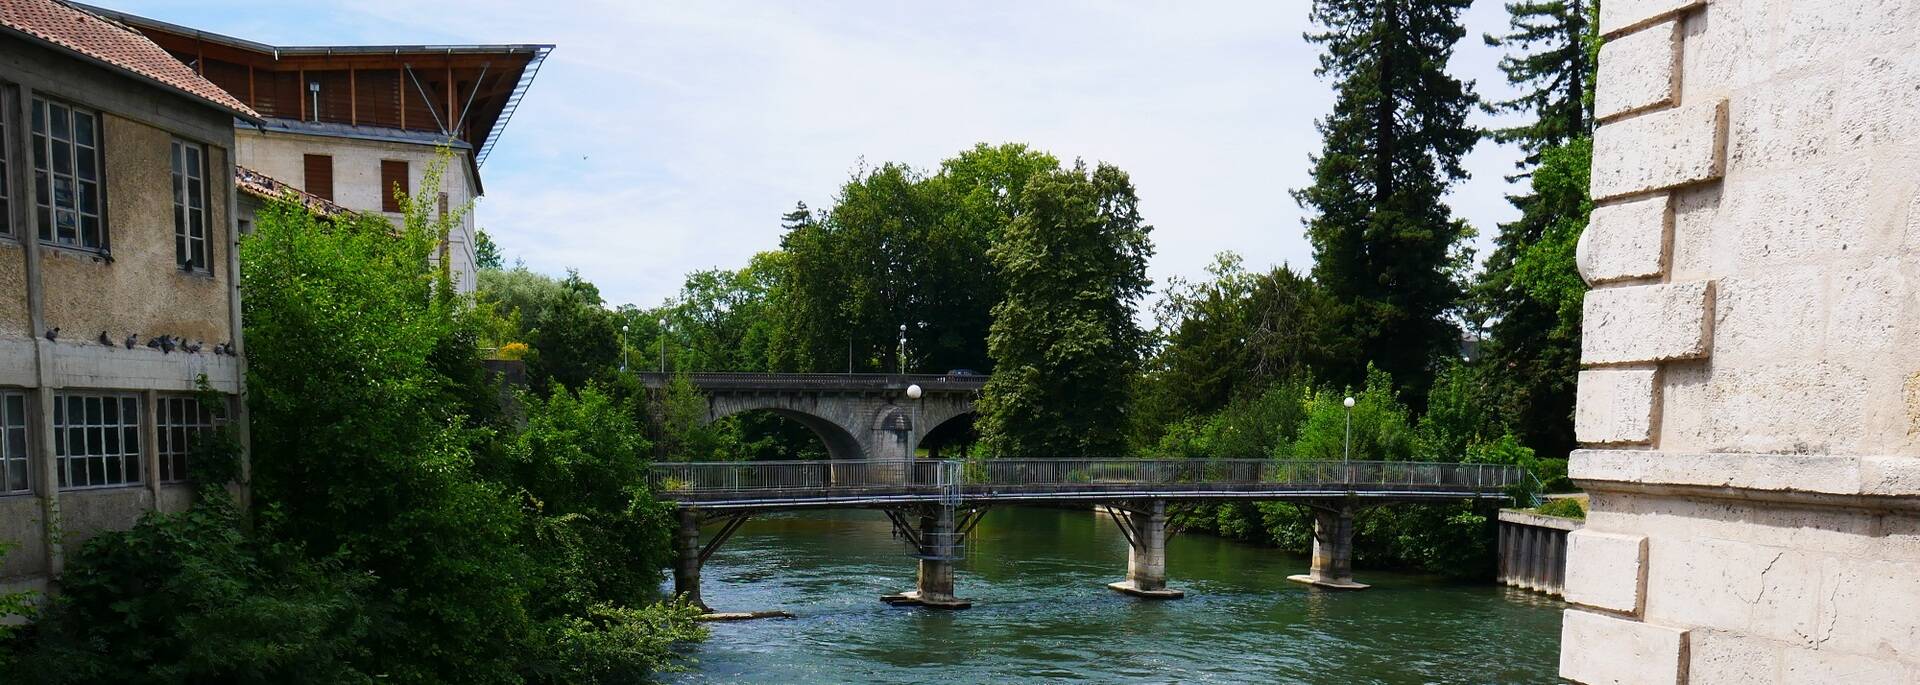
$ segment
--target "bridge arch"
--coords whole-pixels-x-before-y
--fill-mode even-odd
[[[809,374],[692,374],[690,379],[708,398],[707,422],[750,411],[767,411],[798,422],[820,437],[831,459],[910,460],[919,444],[932,429],[973,411],[975,397],[986,378],[978,376],[924,376]],[[651,387],[661,387],[668,379],[650,373],[642,378]],[[919,385],[920,398],[908,398],[908,389]]]

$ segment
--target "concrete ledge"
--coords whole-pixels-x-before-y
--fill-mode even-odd
[[[1920,497],[1920,456],[1881,455],[1865,456],[1793,454],[1675,453],[1638,450],[1609,450],[1587,449],[1573,452],[1569,466],[1570,478],[1605,490],[1609,484],[1687,486],[1834,495],[1899,498]]]
[[[1612,38],[1623,32],[1644,27],[1678,13],[1707,5],[1707,0],[1612,0],[1601,3],[1599,10],[1599,31],[1605,37]]]
[[[1118,592],[1140,598],[1161,600],[1166,599],[1180,599],[1185,597],[1185,591],[1169,588],[1164,588],[1153,590],[1140,589],[1131,581],[1120,581],[1107,584],[1107,587]]]
[[[1502,522],[1568,531],[1579,530],[1584,526],[1584,521],[1576,519],[1543,515],[1517,509],[1500,509],[1497,519]]]
[[[1287,580],[1325,589],[1340,590],[1362,590],[1370,588],[1370,585],[1349,581],[1333,581],[1317,579],[1308,574],[1288,575]]]
[[[951,610],[966,609],[972,607],[972,601],[958,598],[950,599],[922,599],[918,590],[881,596],[881,601],[893,606],[919,606],[936,609],[947,609]]]

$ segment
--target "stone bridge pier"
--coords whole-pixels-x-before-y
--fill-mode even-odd
[[[1129,543],[1128,571],[1125,580],[1108,584],[1109,589],[1147,599],[1178,599],[1184,597],[1184,591],[1167,587],[1166,544],[1169,537],[1167,503],[1163,500],[1149,500],[1122,506],[1109,506],[1104,509],[1119,527]]]
[[[1328,589],[1357,590],[1370,586],[1353,581],[1351,557],[1356,507],[1349,501],[1307,503],[1314,516],[1314,537],[1310,570],[1308,574],[1289,576],[1290,580]]]

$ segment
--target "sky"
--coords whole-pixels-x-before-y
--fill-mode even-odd
[[[1110,162],[1131,173],[1156,243],[1149,276],[1198,278],[1217,252],[1235,251],[1253,268],[1312,264],[1298,206],[1288,192],[1309,184],[1309,157],[1321,144],[1313,123],[1333,106],[1332,85],[1313,76],[1319,50],[1301,37],[1309,28],[1307,0],[1244,2],[989,1],[960,3],[551,0],[336,0],[325,3],[263,3],[256,0],[95,0],[96,5],[275,45],[545,43],[557,45],[481,171],[487,192],[476,209],[478,223],[500,244],[508,260],[556,276],[571,268],[599,286],[609,304],[656,305],[674,294],[688,271],[743,266],[754,253],[778,248],[779,218],[799,201],[821,209],[860,167],[898,161],[924,170],[976,143],[1023,142],[1063,158]],[[1518,150],[1485,140],[1465,161],[1471,176],[1448,195],[1449,205],[1481,233],[1475,243],[1482,257],[1498,224],[1518,216],[1505,199]],[[1503,0],[1475,0],[1450,68],[1485,97],[1511,94],[1481,33],[1505,31]],[[1476,114],[1478,125],[1501,122]]]

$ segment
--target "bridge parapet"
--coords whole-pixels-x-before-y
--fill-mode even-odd
[[[965,461],[922,459],[884,462],[862,460],[662,463],[651,466],[650,485],[660,497],[688,506],[706,508],[844,506],[937,500],[956,491],[966,501],[1085,500],[1127,498],[1204,499],[1312,499],[1351,497],[1400,500],[1502,498],[1525,477],[1520,467],[1508,465],[1425,462],[1131,459],[993,459]],[[948,479],[959,473],[957,487]]]
[[[708,392],[904,392],[910,385],[919,385],[925,393],[976,392],[985,386],[988,376],[969,374],[841,374],[819,373],[692,373],[687,375],[695,387]],[[673,378],[672,374],[644,373],[639,375],[644,387],[662,388]]]

